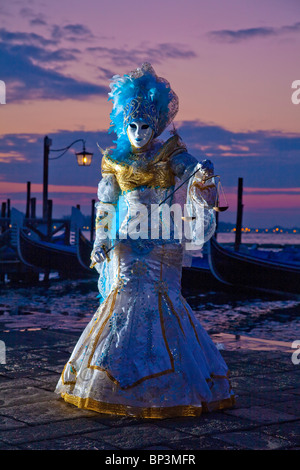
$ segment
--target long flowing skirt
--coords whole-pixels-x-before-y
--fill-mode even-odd
[[[195,317],[190,307],[181,294],[182,249],[179,244],[156,245],[153,250],[146,254],[140,254],[132,250],[131,244],[121,243],[113,251],[112,265],[116,274],[109,293],[84,330],[63,370],[55,391],[63,397],[65,401],[80,407],[100,412],[148,418],[158,418],[178,416],[198,416],[201,412],[231,407],[234,402],[234,394],[230,385],[227,366],[214,343]]]

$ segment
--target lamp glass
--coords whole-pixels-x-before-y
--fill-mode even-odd
[[[87,152],[88,151],[85,151],[81,152],[77,152],[76,154],[77,162],[79,166],[90,166],[92,159],[93,153]]]

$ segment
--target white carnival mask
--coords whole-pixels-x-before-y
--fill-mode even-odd
[[[132,146],[139,149],[145,146],[149,143],[153,136],[154,132],[152,128],[145,122],[141,120],[136,120],[138,121],[133,121],[128,125],[127,130],[127,134],[130,142]]]

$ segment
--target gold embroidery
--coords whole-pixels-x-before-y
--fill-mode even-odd
[[[64,381],[64,376],[65,370],[68,364],[72,365],[71,364],[70,362],[67,362],[64,367],[61,375],[62,384],[65,385],[74,385],[76,382],[77,373],[75,370],[75,380],[73,381]]]
[[[233,396],[226,399],[209,403],[205,402],[198,406],[184,405],[165,407],[137,407],[103,402],[89,398],[83,398],[66,393],[61,395],[64,400],[80,408],[87,409],[101,413],[128,416],[128,415],[140,418],[167,418],[188,416],[192,417],[199,416],[204,412],[213,411],[232,407],[235,403],[235,399]]]
[[[113,292],[113,298],[109,313],[109,314],[103,323],[96,336],[93,346],[92,351],[88,360],[87,367],[93,369],[97,369],[97,366],[91,366],[90,364],[98,343],[98,341],[108,321],[111,317],[113,312],[116,300],[116,297],[118,293],[118,288],[116,287]]]
[[[175,184],[175,176],[171,169],[169,162],[170,157],[173,155],[186,150],[185,146],[177,135],[175,135],[168,140],[154,157],[154,158],[147,163],[145,167],[137,167],[127,163],[122,163],[114,161],[106,152],[103,157],[102,162],[102,174],[104,175],[108,173],[115,174],[116,178],[121,189],[124,192],[131,190],[139,186],[169,188]]]
[[[112,291],[105,300],[103,304],[99,306],[95,313],[95,315],[98,314],[98,316],[95,320],[88,334],[86,339],[85,339],[80,347],[77,352],[72,359],[72,362],[75,362],[77,360],[85,346],[86,342],[86,340],[92,333],[100,317],[99,314],[100,309],[102,311],[106,306],[106,305],[111,297],[113,291]]]

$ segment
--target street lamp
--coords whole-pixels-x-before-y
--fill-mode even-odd
[[[76,152],[77,162],[79,166],[90,166],[93,154],[94,153],[87,152],[85,148],[85,141],[83,144],[83,151],[81,152]]]
[[[77,152],[76,154],[77,162],[79,166],[88,166],[91,164],[93,153],[87,152],[85,148],[85,140],[81,139],[77,139],[65,148],[57,149],[49,149],[52,144],[52,140],[45,136],[44,141],[44,154],[43,177],[43,218],[47,220],[47,212],[48,190],[48,172],[49,160],[57,159],[62,157],[75,143],[79,142],[83,142],[83,148],[82,152]],[[49,152],[62,152],[56,157],[49,158]]]

